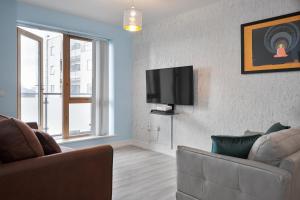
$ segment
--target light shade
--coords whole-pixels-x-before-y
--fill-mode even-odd
[[[134,32],[141,31],[142,29],[142,13],[139,11],[134,8],[136,7],[132,7],[129,9],[124,11],[123,26],[124,29],[128,31]]]

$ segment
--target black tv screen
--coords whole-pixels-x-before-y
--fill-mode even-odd
[[[188,66],[186,67],[181,67],[161,69],[151,70],[146,70],[146,83],[147,103],[167,104],[182,105],[194,105],[194,91],[193,70],[193,66]]]

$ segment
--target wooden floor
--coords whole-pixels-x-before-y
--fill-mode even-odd
[[[127,146],[115,150],[114,157],[114,163],[113,194],[113,200],[175,200],[176,184],[176,162],[175,158],[165,155],[132,146]]]

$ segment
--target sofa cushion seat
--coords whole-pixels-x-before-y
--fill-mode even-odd
[[[291,129],[284,130],[274,133],[265,135],[259,138],[253,145],[249,154],[248,159],[265,163],[271,165],[276,166],[280,166],[281,160],[296,152],[300,150],[300,128],[293,128]]]

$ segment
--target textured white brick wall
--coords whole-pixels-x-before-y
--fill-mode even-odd
[[[145,27],[143,31],[135,36],[134,43],[134,55],[133,104],[134,112],[133,123],[134,139],[154,149],[168,149],[170,140],[170,117],[149,115],[149,111],[154,106],[146,103],[146,95],[145,70],[148,69],[178,66],[195,65],[195,107],[178,106],[177,110],[180,114],[174,118],[174,126],[175,144],[195,147],[209,151],[211,147],[210,135],[215,134],[241,135],[246,130],[264,131],[273,123],[279,121],[294,126],[300,126],[300,72],[291,72],[248,75],[241,75],[240,62],[241,47],[240,42],[240,25],[244,23],[298,11],[300,10],[300,0],[222,0],[217,3],[182,14]],[[152,129],[161,128],[158,136],[156,130],[147,131],[150,123]]]

